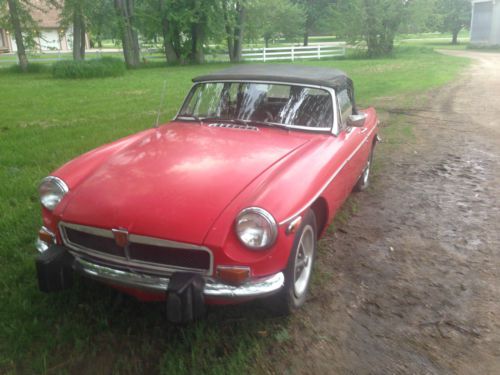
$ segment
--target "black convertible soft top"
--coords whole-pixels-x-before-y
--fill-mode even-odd
[[[354,95],[353,83],[346,73],[338,69],[290,64],[242,64],[222,70],[193,78],[193,82],[212,81],[267,81],[280,82],[294,84],[314,85],[332,88],[338,92],[347,89],[352,102],[354,113],[356,113]]]
[[[323,86],[341,90],[352,86],[352,80],[342,71],[337,69],[299,65],[273,64],[255,64],[251,65],[243,64],[194,78],[193,82],[220,80],[267,81]]]

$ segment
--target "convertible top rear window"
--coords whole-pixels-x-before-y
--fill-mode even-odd
[[[194,86],[180,112],[179,116],[200,118],[211,118],[230,121],[235,120],[308,128],[319,130],[331,130],[333,123],[333,102],[330,92],[324,89],[296,85],[250,82],[203,82]]]

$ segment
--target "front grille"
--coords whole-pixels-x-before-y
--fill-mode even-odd
[[[66,236],[69,242],[90,249],[114,256],[126,257],[125,256],[124,248],[118,246],[115,242],[113,238],[108,238],[65,227]]]
[[[63,240],[66,246],[80,254],[103,261],[109,264],[115,264],[132,269],[158,271],[169,274],[176,271],[186,271],[203,273],[207,274],[211,272],[212,257],[210,251],[204,247],[160,239],[129,234],[129,245],[124,248],[116,244],[111,230],[66,223],[61,223],[60,227]]]
[[[145,244],[131,243],[129,249],[129,254],[131,259],[154,263],[158,263],[171,265],[179,267],[186,267],[200,269],[208,269],[210,264],[210,254],[207,252],[196,250],[186,249],[182,249],[171,247],[167,249],[164,247]]]

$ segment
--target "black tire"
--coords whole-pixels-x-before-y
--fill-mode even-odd
[[[288,315],[303,305],[306,300],[307,294],[309,287],[314,263],[317,245],[317,229],[316,218],[312,210],[308,209],[304,215],[300,228],[296,233],[292,249],[289,258],[286,270],[284,271],[285,281],[284,287],[276,294],[270,297],[267,305],[276,315]],[[299,257],[305,254],[304,246],[299,250],[302,241],[308,241],[311,237],[311,251],[307,250],[308,254],[303,270],[296,281],[296,268],[305,261]],[[305,277],[302,283],[298,283],[301,276]],[[304,272],[308,273],[306,278]],[[298,284],[302,288],[297,288]]]
[[[360,192],[367,189],[369,185],[369,180],[372,167],[373,157],[374,151],[374,147],[372,146],[369,157],[361,175],[355,185],[353,189],[353,191],[358,192]]]

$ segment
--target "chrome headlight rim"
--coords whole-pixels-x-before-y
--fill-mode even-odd
[[[266,210],[262,208],[258,207],[249,207],[240,211],[236,218],[235,223],[235,232],[238,239],[247,249],[255,251],[261,251],[266,250],[273,246],[276,242],[278,235],[278,224],[274,217]],[[270,231],[269,235],[269,239],[265,245],[259,246],[253,246],[243,240],[240,235],[238,231],[238,226],[241,219],[248,214],[256,214],[262,217],[269,225]]]
[[[69,188],[65,182],[61,178],[54,176],[48,176],[43,178],[39,185],[38,190],[39,188],[40,202],[42,206],[51,211],[52,211],[56,208],[63,198],[69,191]],[[58,201],[53,205],[48,206],[44,201],[44,197],[41,190],[46,184],[51,184],[59,190]]]

